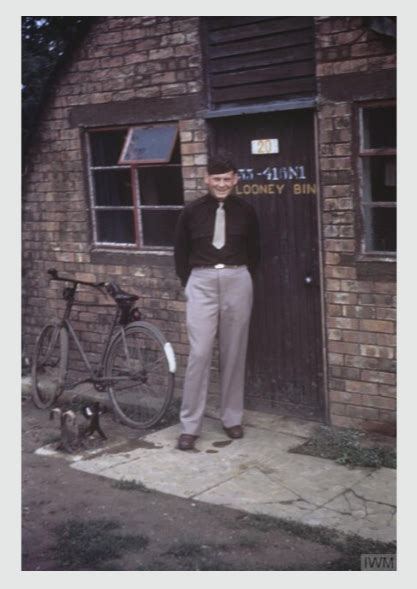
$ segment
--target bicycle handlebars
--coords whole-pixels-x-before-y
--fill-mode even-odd
[[[138,299],[138,295],[131,294],[124,291],[114,282],[103,282],[95,283],[84,281],[79,280],[71,278],[67,278],[59,276],[57,270],[51,267],[47,272],[51,277],[51,279],[59,281],[70,282],[76,287],[79,284],[96,288],[100,289],[105,288],[106,292],[119,303],[123,301],[133,301]]]
[[[105,287],[107,283],[103,282],[99,283],[95,283],[83,281],[71,278],[62,277],[58,275],[58,271],[56,269],[52,268],[47,271],[47,272],[51,277],[54,280],[60,281],[69,282],[73,283],[75,285],[80,284],[93,287],[96,288],[100,288]]]

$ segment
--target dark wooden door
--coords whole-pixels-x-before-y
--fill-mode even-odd
[[[214,149],[224,148],[233,153],[239,169],[240,178],[236,193],[254,205],[260,222],[262,257],[255,281],[255,298],[248,352],[246,392],[246,406],[252,409],[316,419],[324,417],[323,364],[317,202],[315,168],[313,111],[302,110],[215,119],[211,126],[211,141]]]

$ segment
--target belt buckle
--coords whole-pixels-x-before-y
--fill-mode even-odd
[[[224,269],[226,267],[225,264],[220,263],[218,264],[217,264],[213,267],[216,269]]]

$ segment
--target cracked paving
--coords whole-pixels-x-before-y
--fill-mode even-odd
[[[300,429],[295,436],[285,422],[285,432],[265,428],[265,419],[258,428],[252,413],[250,426],[245,429],[245,437],[240,440],[227,440],[218,420],[206,417],[202,436],[197,440],[196,451],[182,452],[176,448],[179,424],[146,436],[146,443],[127,452],[124,446],[119,453],[116,448],[98,455],[79,457],[70,463],[73,469],[114,479],[136,481],[151,489],[198,501],[222,505],[252,513],[290,519],[312,525],[319,525],[377,540],[389,542],[396,539],[395,513],[396,509],[396,471],[388,469],[348,468],[330,460],[287,452],[300,443]]]

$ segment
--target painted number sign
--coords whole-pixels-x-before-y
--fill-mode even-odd
[[[251,153],[255,155],[262,155],[279,153],[279,143],[278,139],[274,138],[275,139],[259,139],[251,141]]]

